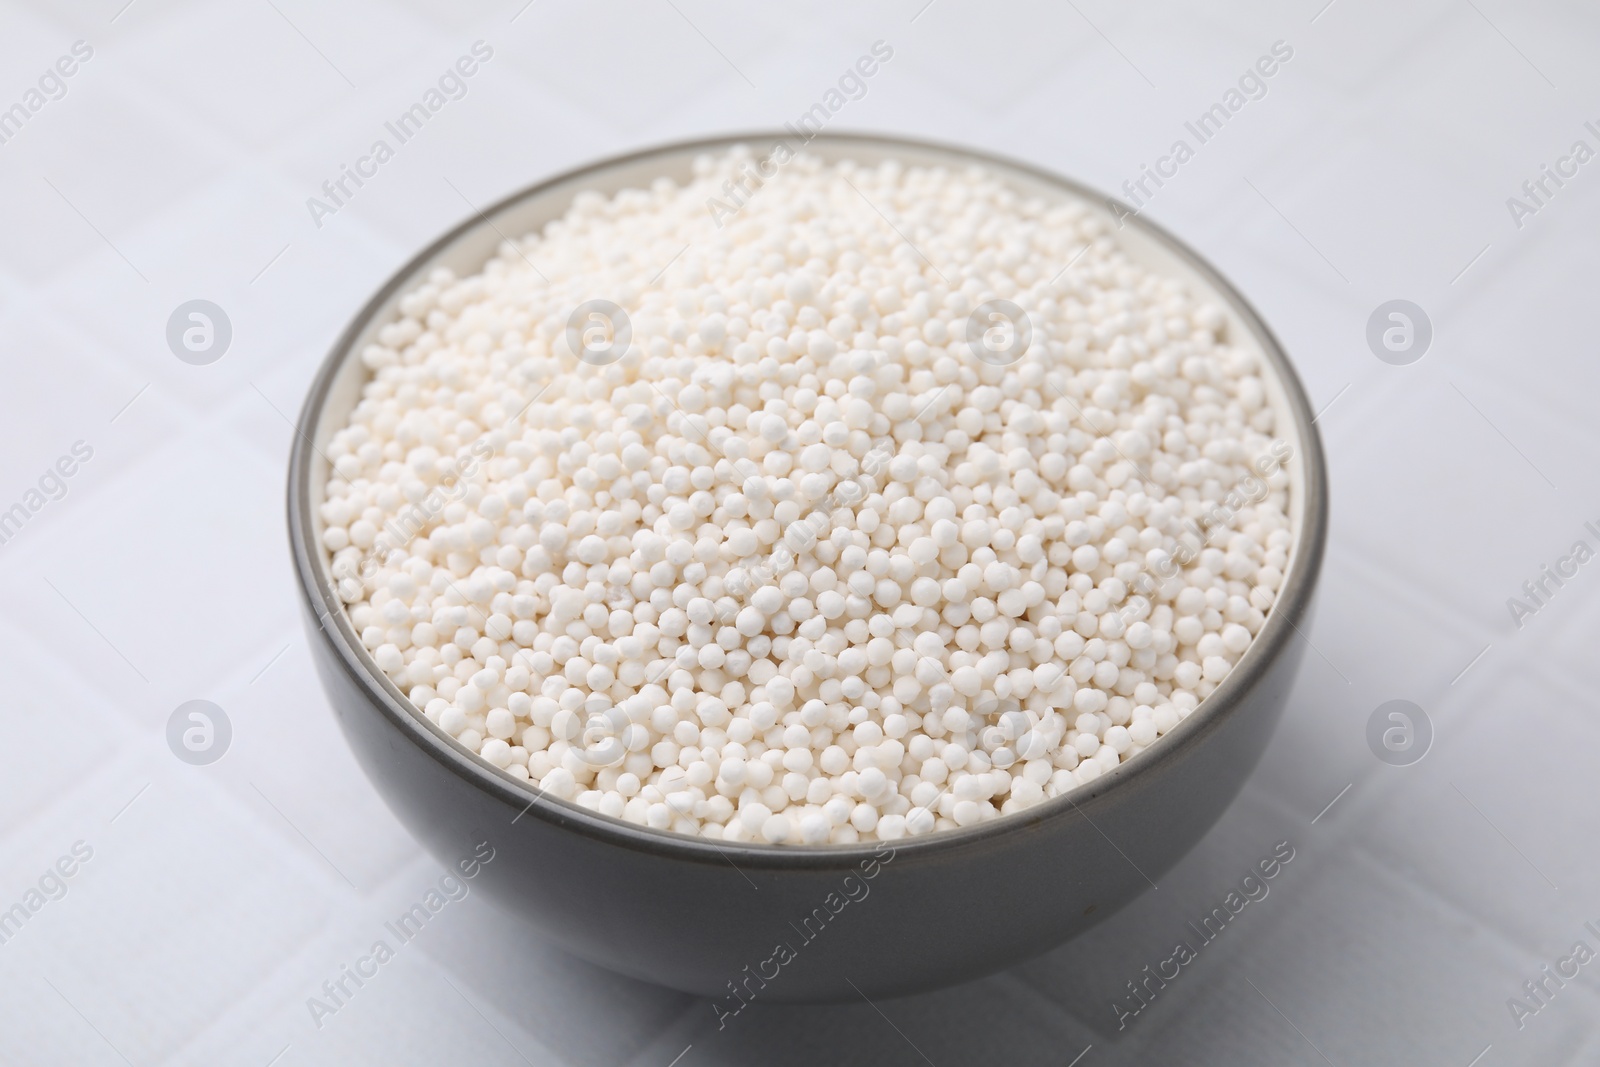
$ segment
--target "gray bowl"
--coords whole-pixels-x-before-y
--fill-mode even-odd
[[[435,265],[476,272],[503,238],[532,231],[563,212],[579,190],[637,187],[662,174],[685,179],[694,155],[745,142],[758,151],[789,134],[767,133],[674,144],[599,163],[519,191],[450,231],[401,268],[356,315],[322,366],[302,410],[287,483],[289,530],[311,648],[331,706],[361,765],[397,815],[438,859],[571,953],[618,972],[715,999],[719,1016],[752,999],[801,1002],[906,994],[971,979],[1049,950],[1111,914],[1146,889],[1199,841],[1236,795],[1267,744],[1307,645],[1295,630],[1306,624],[1327,536],[1327,486],[1321,447],[1303,389],[1271,332],[1241,296],[1193,251],[1140,217],[1126,218],[1121,237],[1130,254],[1188,280],[1226,308],[1233,338],[1253,337],[1277,374],[1267,384],[1294,448],[1288,467],[1297,535],[1279,599],[1260,634],[1222,685],[1161,741],[1090,784],[1026,810],[972,827],[892,842],[807,847],[715,842],[624,823],[550,796],[470,754],[425,718],[373,663],[335,595],[314,515],[328,474],[319,450],[348,417],[366,374],[355,354],[391,315],[399,296]],[[986,166],[1030,194],[1106,204],[1093,190],[1026,165],[961,149],[883,137],[823,134],[805,147],[827,159]]]

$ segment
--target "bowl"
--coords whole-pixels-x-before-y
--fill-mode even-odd
[[[1273,370],[1264,380],[1290,447],[1291,521],[1296,534],[1278,600],[1257,638],[1222,684],[1163,739],[1089,784],[1025,810],[974,826],[895,841],[819,846],[730,843],[660,831],[608,817],[549,795],[470,754],[413,706],[366,652],[335,593],[315,514],[329,472],[320,451],[356,403],[366,372],[357,355],[410,287],[437,265],[466,275],[480,269],[506,235],[530,233],[564,211],[579,191],[638,187],[661,175],[687,179],[694,156],[744,143],[760,149],[792,133],[749,134],[672,144],[601,162],[531,186],[470,217],[408,261],[358,312],[321,366],[301,413],[287,481],[289,533],[313,657],[331,707],[361,766],[398,817],[437,859],[570,953],[617,972],[707,997],[723,1022],[750,1000],[805,1002],[908,994],[975,978],[1051,949],[1106,917],[1150,887],[1200,840],[1242,788],[1283,710],[1306,646],[1303,636],[1327,536],[1327,487],[1321,448],[1304,392],[1271,331],[1233,287],[1193,251],[1142,217],[1122,215],[1120,239],[1131,257],[1184,279],[1225,308],[1231,337],[1252,336]],[[978,162],[1028,194],[1082,200],[1111,216],[1103,195],[1032,166],[958,148],[884,136],[818,134],[804,147],[827,160],[963,166]]]

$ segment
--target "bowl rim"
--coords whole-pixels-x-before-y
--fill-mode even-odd
[[[378,667],[361,642],[333,586],[316,537],[315,509],[310,499],[314,438],[328,395],[365,328],[397,292],[411,285],[435,256],[514,205],[583,178],[658,157],[791,140],[789,131],[757,130],[665,142],[605,158],[543,178],[469,214],[397,268],[352,317],[323,360],[297,418],[287,481],[287,516],[293,561],[303,603],[312,613],[340,668],[395,728],[447,770],[500,801],[530,817],[609,845],[680,860],[755,870],[844,870],[883,852],[929,856],[953,853],[1007,836],[1036,832],[1042,824],[1078,815],[1095,825],[1088,812],[1105,806],[1180,759],[1184,748],[1219,729],[1296,636],[1309,644],[1298,625],[1306,616],[1320,571],[1327,538],[1328,489],[1323,450],[1306,392],[1275,334],[1249,301],[1209,261],[1161,226],[1124,208],[1119,221],[1137,228],[1196,273],[1250,329],[1278,380],[1298,438],[1304,497],[1288,570],[1265,624],[1228,677],[1168,734],[1174,743],[1153,745],[1099,778],[1024,810],[972,826],[895,839],[816,845],[717,840],[643,826],[596,812],[553,796],[468,752],[420,711]],[[1115,199],[1085,183],[998,153],[933,140],[859,131],[825,131],[803,141],[892,151],[899,149],[944,155],[1017,173],[1094,204],[1120,205]]]

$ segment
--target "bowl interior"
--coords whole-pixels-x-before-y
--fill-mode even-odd
[[[394,316],[399,300],[438,266],[462,276],[478,272],[506,238],[521,238],[564,214],[578,193],[643,187],[662,175],[685,183],[696,156],[747,143],[759,159],[780,139],[794,146],[795,137],[767,132],[671,145],[597,164],[521,191],[469,218],[406,265],[373,297],[336,344],[303,412],[291,491],[299,494],[302,525],[291,534],[309,544],[302,577],[318,587],[307,591],[328,632],[392,706],[403,709],[431,742],[469,764],[482,779],[531,798],[538,790],[474,757],[425,717],[375,665],[334,594],[329,560],[316,519],[330,471],[322,455],[331,436],[347,422],[368,376],[358,354]],[[1106,793],[1226,709],[1232,693],[1241,691],[1293,632],[1283,614],[1303,611],[1323,540],[1325,480],[1320,446],[1304,392],[1276,339],[1247,302],[1218,273],[1180,242],[1140,217],[1125,217],[1117,236],[1128,256],[1149,269],[1183,280],[1193,293],[1206,295],[1226,311],[1230,342],[1251,345],[1265,357],[1267,399],[1277,414],[1276,436],[1294,449],[1284,465],[1290,481],[1289,516],[1294,537],[1278,601],[1264,626],[1227,680],[1158,743],[1070,795],[1080,804]],[[820,134],[803,149],[830,162],[849,159],[868,165],[891,159],[910,165],[986,167],[1022,194],[1057,202],[1076,200],[1115,222],[1104,194],[1018,163],[956,148],[866,135]],[[899,848],[964,837],[1068,807],[1064,796],[969,829],[946,830],[896,843]],[[698,838],[636,826],[548,797],[544,800],[569,810],[578,824],[606,824],[696,850]],[[720,843],[721,850],[760,853],[831,852],[852,855],[874,845],[781,845]],[[707,237],[716,232],[708,214]]]

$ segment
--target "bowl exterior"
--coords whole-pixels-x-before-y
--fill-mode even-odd
[[[315,614],[306,614],[317,669],[341,727],[365,772],[401,820],[446,867],[490,853],[473,884],[555,943],[592,963],[641,979],[712,998],[719,1016],[747,1000],[812,1002],[909,994],[974,978],[1046,951],[1100,921],[1151,886],[1202,838],[1237,794],[1281,715],[1305,645],[1288,645],[1217,727],[1186,741],[1164,762],[1065,813],[1021,821],[953,848],[927,851],[891,841],[854,859],[793,849],[793,864],[777,870],[740,865],[739,849],[709,860],[661,848],[631,848],[598,839],[551,804],[537,817],[416,743],[335,650]]]

